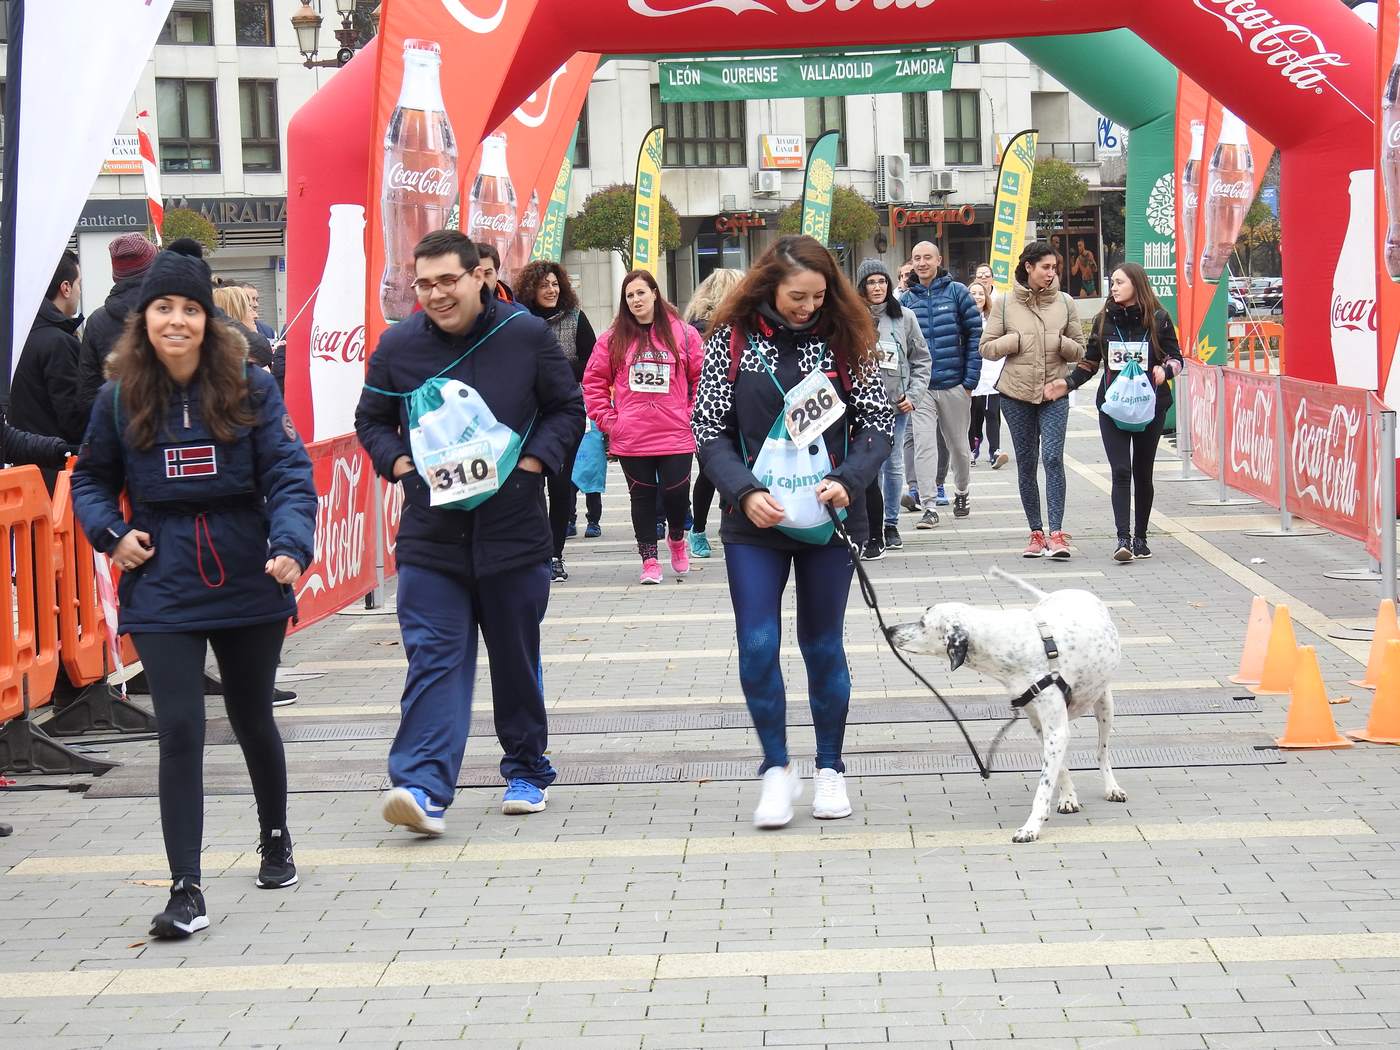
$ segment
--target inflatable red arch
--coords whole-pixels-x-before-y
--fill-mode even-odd
[[[1088,33],[1129,28],[1278,147],[1282,154],[1281,215],[1286,239],[1283,268],[1289,296],[1287,373],[1325,383],[1334,380],[1330,318],[1332,279],[1349,219],[1349,173],[1372,166],[1375,33],[1338,0],[998,0],[992,24],[986,0],[540,0],[513,40],[499,40],[508,0],[439,0],[460,24],[475,32],[491,31],[491,47],[506,45],[515,52],[484,128],[494,127],[576,50],[612,54],[704,53],[985,40],[991,24],[1017,37]]]

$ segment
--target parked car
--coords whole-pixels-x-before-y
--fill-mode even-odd
[[[1244,299],[1240,295],[1232,293],[1228,296],[1227,313],[1227,317],[1231,319],[1242,317],[1246,314],[1246,304]]]
[[[1232,276],[1229,279],[1229,293],[1233,296],[1237,296],[1242,297],[1246,295],[1249,287],[1249,278]]]

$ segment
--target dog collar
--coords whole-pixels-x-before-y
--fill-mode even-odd
[[[1047,660],[1050,665],[1050,672],[1040,678],[1025,691],[1012,701],[1012,706],[1017,709],[1026,705],[1052,686],[1059,686],[1067,705],[1070,699],[1071,688],[1056,669],[1060,654],[1057,645],[1047,625],[1038,622],[1037,626],[1045,649]]]

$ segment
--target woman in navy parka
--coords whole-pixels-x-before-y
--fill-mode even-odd
[[[111,378],[97,397],[73,480],[74,507],[86,534],[121,570],[119,631],[131,634],[147,675],[159,728],[161,820],[173,882],[169,904],[152,922],[155,937],[184,937],[209,925],[199,881],[203,814],[202,772],[205,714],[202,677],[207,645],[213,647],[223,681],[227,713],[249,768],[261,826],[259,887],[289,886],[296,881],[286,820],[286,769],[282,741],[271,712],[275,672],[288,620],[296,610],[292,586],[311,561],[317,503],[310,460],[288,416],[274,379],[246,363],[246,342],[229,325],[214,318],[210,272],[205,262],[165,251],[154,262],[108,367]],[[124,488],[132,504],[128,520],[118,504]]]

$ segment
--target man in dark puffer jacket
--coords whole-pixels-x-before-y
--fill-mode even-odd
[[[139,303],[140,286],[158,250],[155,244],[139,233],[129,233],[116,238],[109,245],[112,273],[115,282],[103,306],[94,311],[86,322],[79,355],[79,399],[84,419],[88,417],[98,391],[105,381],[104,372],[105,361],[117,342],[128,315]]]
[[[925,513],[915,528],[930,529],[940,523],[934,507],[937,496],[937,444],[939,433],[950,452],[954,471],[954,515],[959,518],[969,516],[970,459],[968,434],[970,427],[971,393],[979,381],[982,360],[979,351],[982,325],[980,313],[964,285],[954,281],[941,266],[941,250],[927,240],[913,247],[914,281],[901,297],[901,304],[917,316],[932,358],[932,374],[928,391],[917,401],[913,424],[917,486]]]

